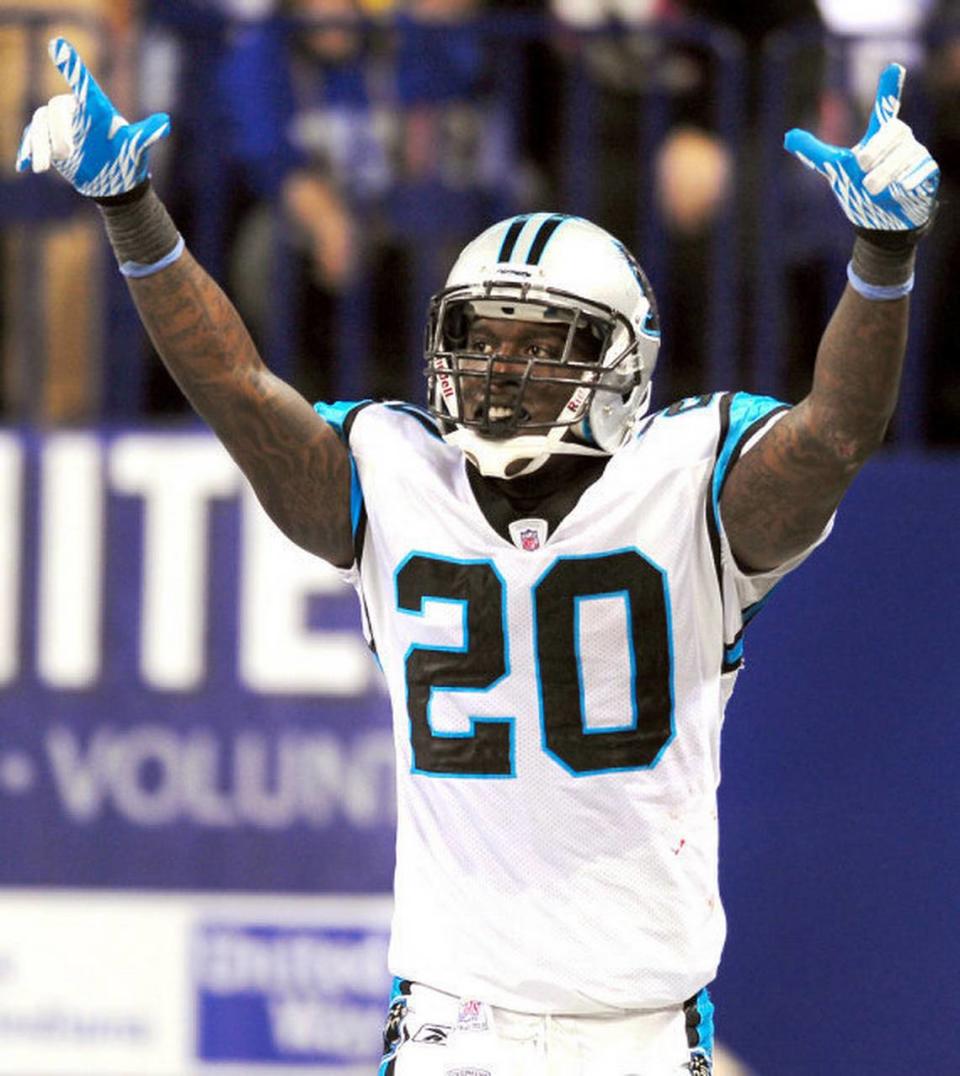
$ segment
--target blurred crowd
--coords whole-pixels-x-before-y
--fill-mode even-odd
[[[17,180],[12,168],[19,131],[33,109],[62,88],[43,51],[53,32],[71,37],[126,116],[170,111],[174,133],[151,153],[154,180],[192,249],[229,292],[271,362],[309,397],[415,394],[421,311],[461,245],[485,225],[511,213],[544,208],[588,215],[632,246],[653,277],[665,328],[659,400],[716,388],[743,387],[797,398],[804,389],[818,335],[842,284],[850,234],[824,186],[780,152],[779,140],[787,126],[806,126],[828,141],[851,145],[860,135],[879,69],[892,58],[908,63],[908,118],[941,162],[945,175],[941,217],[924,251],[918,364],[925,440],[960,443],[960,375],[954,362],[950,267],[960,237],[951,201],[960,166],[960,0],[181,0],[0,0],[0,212],[4,224],[0,257],[0,406],[7,421],[65,424],[179,413],[184,404],[130,321],[93,212],[49,176]]]

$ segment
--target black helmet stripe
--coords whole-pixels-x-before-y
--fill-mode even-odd
[[[565,215],[556,214],[548,218],[540,227],[531,244],[526,261],[527,265],[537,265],[550,238],[563,222],[571,218]]]
[[[498,263],[508,262],[511,258],[520,234],[527,222],[530,218],[530,214],[519,216],[514,218],[507,231],[500,249],[497,259]]]

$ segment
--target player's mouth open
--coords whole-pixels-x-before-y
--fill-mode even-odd
[[[485,421],[491,428],[516,427],[530,420],[530,414],[524,407],[517,409],[511,404],[491,404],[486,408],[482,402],[475,405],[473,416],[474,420],[481,423]]]

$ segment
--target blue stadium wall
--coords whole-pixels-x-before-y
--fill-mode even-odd
[[[960,746],[960,541],[960,461],[955,457],[892,455],[871,462],[847,495],[830,542],[782,586],[748,631],[747,663],[728,713],[723,752],[721,877],[730,917],[730,938],[717,988],[719,1028],[763,1074],[907,1074],[956,1068],[960,1053],[956,980],[960,949],[955,926],[960,908],[957,759]]]

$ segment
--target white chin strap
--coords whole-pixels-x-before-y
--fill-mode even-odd
[[[544,465],[552,455],[563,454],[595,456],[605,456],[610,454],[596,447],[562,440],[568,428],[558,427],[543,435],[521,435],[502,440],[483,438],[470,429],[457,428],[444,435],[444,441],[459,448],[483,476],[509,479],[532,473]]]

